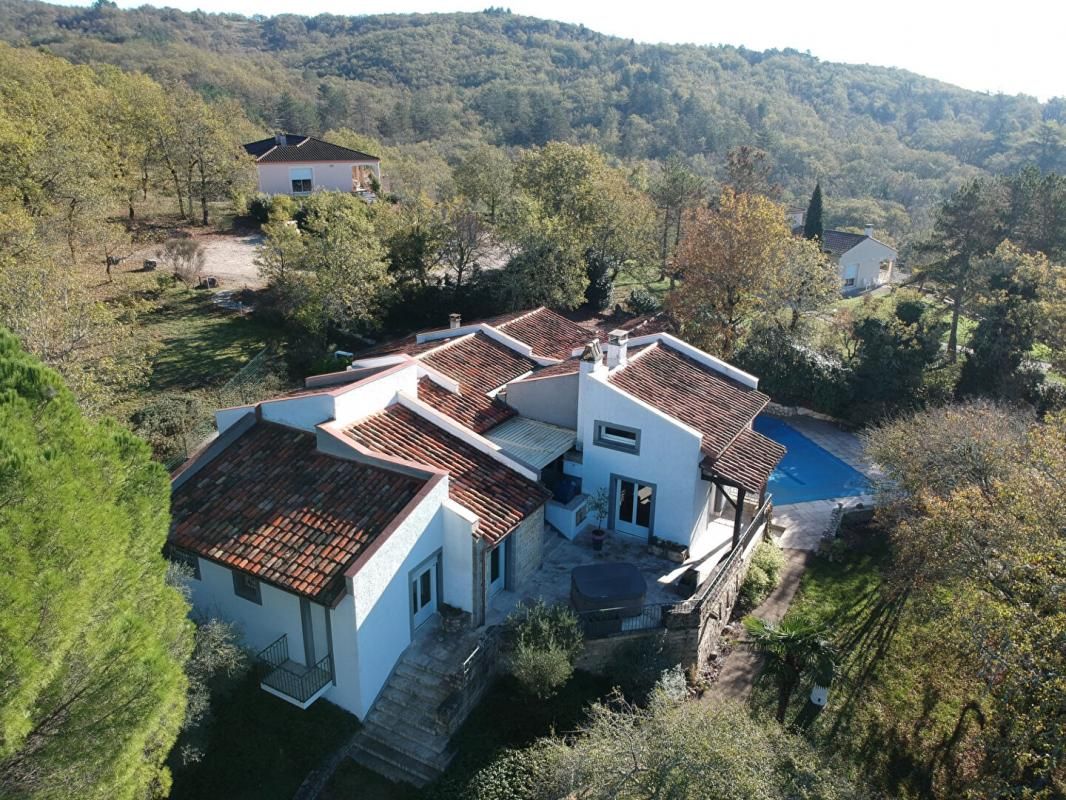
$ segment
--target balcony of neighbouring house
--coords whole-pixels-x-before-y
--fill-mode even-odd
[[[263,666],[264,672],[260,685],[262,689],[304,710],[325,693],[332,684],[333,678],[332,655],[327,655],[313,665],[309,666],[290,659],[287,636],[283,635],[257,654],[257,661]]]

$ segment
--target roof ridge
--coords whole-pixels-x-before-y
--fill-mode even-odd
[[[420,361],[426,356],[440,352],[457,343],[468,339],[475,336],[481,331],[471,331],[452,338],[446,338],[442,340],[442,344],[421,352],[413,358]]]
[[[545,306],[541,305],[506,321],[506,322],[496,325],[488,325],[488,327],[502,329],[511,324],[527,318],[536,313],[543,310],[548,310]],[[480,323],[484,325],[488,323]]]

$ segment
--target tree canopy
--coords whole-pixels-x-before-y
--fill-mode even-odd
[[[162,550],[169,528],[167,475],[144,443],[113,423],[87,422],[57,374],[21,350],[13,336],[0,328],[0,573],[0,716],[0,793],[5,797],[46,798],[137,798],[166,792],[170,780],[163,763],[183,722],[187,684],[182,668],[194,641],[183,595],[167,584]]]

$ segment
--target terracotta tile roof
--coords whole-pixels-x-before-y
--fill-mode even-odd
[[[501,331],[531,346],[535,355],[547,358],[569,358],[572,351],[596,337],[595,333],[546,308],[541,307],[531,312],[494,325]]]
[[[580,356],[574,356],[558,363],[539,368],[534,373],[523,380],[530,380],[542,378],[553,377],[575,374],[580,371]],[[630,359],[652,345],[646,344],[638,346],[630,346],[628,349],[628,355]]]
[[[549,493],[543,487],[441,429],[403,406],[394,405],[348,428],[346,434],[368,449],[440,469],[449,472],[450,497],[480,517],[479,534],[491,542],[497,542],[548,499]]]
[[[536,363],[492,339],[483,333],[479,332],[462,338],[447,346],[420,356],[420,360],[460,383],[462,389],[484,394],[536,368]]]
[[[770,401],[767,395],[744,386],[716,372],[660,342],[626,367],[610,376],[611,383],[667,414],[699,430],[703,435],[702,448],[705,454],[716,460],[733,440],[748,427],[754,418]]]
[[[418,398],[432,407],[478,433],[482,433],[515,415],[515,411],[497,400],[481,393],[462,390],[458,393],[453,393],[440,386],[428,377],[423,377],[418,384]]]
[[[452,337],[440,339],[419,343],[416,339],[419,334],[415,333],[404,337],[375,345],[356,354],[355,359],[371,358],[402,353],[415,357],[427,351],[440,347],[449,342],[453,341]]]
[[[209,559],[253,575],[268,583],[327,604],[344,590],[344,571],[386,528],[424,486],[424,479],[322,454],[316,448],[316,435],[260,420],[173,492],[170,542]]]
[[[716,473],[730,482],[740,485],[747,491],[758,494],[766,483],[774,469],[786,453],[786,448],[778,443],[752,430],[745,430],[739,434],[718,459],[705,458],[701,466]]]

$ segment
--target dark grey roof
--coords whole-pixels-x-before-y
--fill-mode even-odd
[[[260,163],[297,162],[310,161],[327,162],[350,161],[380,161],[377,157],[359,151],[334,144],[308,136],[292,134],[283,134],[283,143],[279,143],[276,136],[243,145],[245,150]]]
[[[823,245],[825,249],[834,256],[839,257],[869,237],[864,234],[858,234],[833,230],[825,230],[823,234]]]

